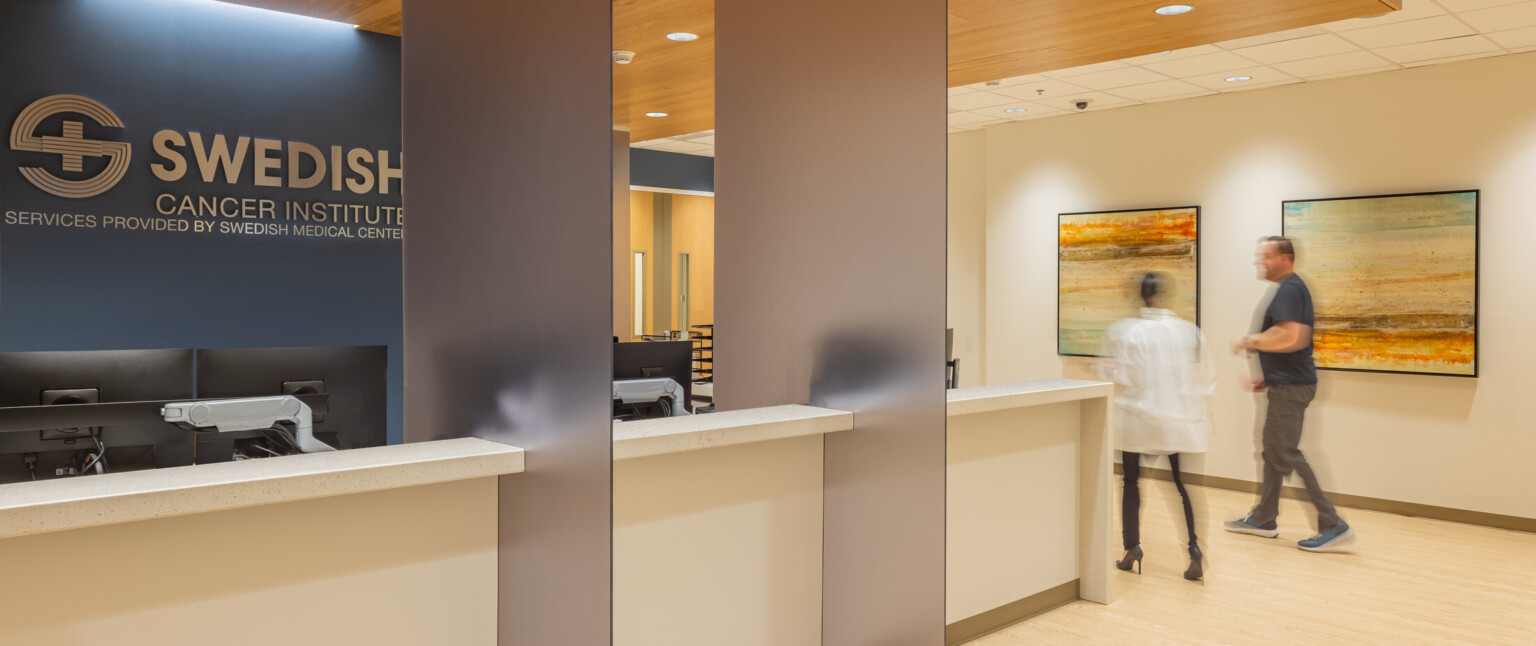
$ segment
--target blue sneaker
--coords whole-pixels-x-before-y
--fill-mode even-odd
[[[1340,520],[1337,524],[1331,527],[1320,529],[1318,535],[1298,542],[1298,547],[1304,551],[1321,552],[1337,551],[1355,543],[1356,537],[1346,522]]]
[[[1273,538],[1279,535],[1277,523],[1273,520],[1261,525],[1251,521],[1252,511],[1240,519],[1224,522],[1224,529],[1230,532],[1255,535],[1268,538]]]

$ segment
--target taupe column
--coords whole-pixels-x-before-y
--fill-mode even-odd
[[[609,0],[455,0],[406,0],[403,18],[404,138],[409,184],[405,197],[405,433],[407,442],[473,435],[526,448],[526,473],[501,479],[499,644],[518,646],[611,644],[611,441],[610,430],[612,231],[611,6]]]
[[[802,402],[855,411],[856,429],[826,438],[823,644],[830,646],[940,645],[944,640],[945,410],[943,383],[946,251],[946,3],[942,0],[779,0],[717,0],[717,197],[716,396],[723,410]]]

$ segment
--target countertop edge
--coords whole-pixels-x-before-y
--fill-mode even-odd
[[[823,435],[852,429],[854,425],[854,413],[847,411],[800,405],[788,405],[710,414],[709,418],[720,419],[724,416],[767,415],[769,419],[758,419],[733,425],[624,437],[623,424],[659,423],[686,418],[620,423],[614,434],[613,459],[617,461],[813,435]]]
[[[460,438],[449,440],[348,450],[349,463],[325,468],[299,464],[292,473],[263,472],[244,477],[238,474],[244,463],[235,462],[184,467],[165,481],[168,470],[147,471],[162,478],[138,476],[151,482],[140,488],[104,489],[100,495],[82,495],[75,490],[54,500],[43,499],[10,506],[0,505],[0,539],[249,507],[519,473],[524,469],[524,453],[520,448],[475,438]],[[413,458],[401,454],[420,450],[431,444],[429,455]],[[116,481],[100,483],[103,488],[121,486]],[[268,458],[262,468],[284,458]]]
[[[1084,400],[1113,397],[1114,385],[1108,382],[1050,379],[953,390],[946,400],[946,416],[950,417]],[[1057,383],[1055,387],[1039,388],[1043,383]]]

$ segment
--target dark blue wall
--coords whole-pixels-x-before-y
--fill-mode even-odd
[[[20,111],[37,99],[56,94],[80,94],[103,103],[125,121],[122,131],[86,124],[85,137],[131,142],[132,164],[125,179],[107,193],[88,199],[60,199],[34,188],[16,170],[18,164],[60,169],[58,156],[0,149],[0,210],[157,218],[155,196],[161,193],[326,201],[399,207],[402,196],[330,191],[328,183],[313,189],[255,187],[249,158],[238,184],[203,184],[189,152],[190,171],[180,182],[162,183],[151,174],[153,134],[162,129],[241,136],[390,151],[393,165],[401,148],[400,39],[355,30],[351,26],[201,0],[4,0],[0,5],[0,130],[7,133]],[[401,245],[400,240],[311,238],[79,229],[0,223],[0,351],[80,350],[128,348],[389,345],[389,440],[401,441],[402,355]],[[56,135],[59,116],[40,129]]]
[[[648,187],[709,192],[714,192],[714,158],[708,157],[637,148],[630,148],[630,159],[631,185]]]

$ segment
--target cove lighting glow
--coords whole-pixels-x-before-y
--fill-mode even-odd
[[[1247,76],[1234,76],[1223,79],[1225,80],[1223,81],[1232,83],[1249,81],[1253,77]]]
[[[692,41],[698,39],[698,35],[686,32],[675,32],[667,35],[667,38],[673,41],[684,42]]]
[[[1190,12],[1194,7],[1190,5],[1178,4],[1173,5],[1169,5],[1157,8],[1154,13],[1167,16],[1178,15]]]
[[[1022,113],[1026,112],[1026,109],[1022,108],[1012,108],[1003,110],[1006,113]]]
[[[1149,55],[1153,56],[1158,56],[1167,54],[1172,52],[1172,50],[1163,50],[1165,51],[1156,52],[1152,54]]]
[[[668,113],[662,112],[649,112],[644,115],[646,116],[655,118],[664,117],[668,116]]]

